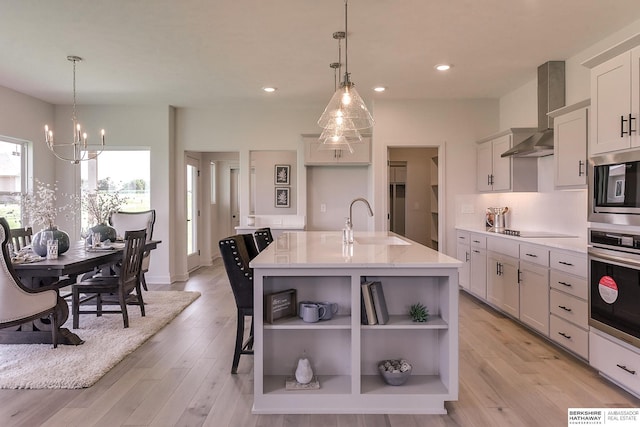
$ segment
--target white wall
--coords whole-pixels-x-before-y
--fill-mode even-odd
[[[440,248],[450,255],[455,256],[455,195],[475,192],[476,146],[475,141],[498,131],[498,99],[477,99],[471,100],[376,101],[374,114],[376,122],[373,138],[373,163],[372,170],[374,186],[374,197],[373,204],[375,212],[387,212],[387,147],[439,147],[439,180],[441,193],[439,215],[440,227],[444,232],[444,238],[440,240]],[[375,215],[375,230],[386,230],[386,215]]]
[[[298,189],[297,176],[297,150],[261,150],[261,151],[250,151],[250,162],[255,174],[255,192],[251,191],[249,195],[254,198],[255,204],[255,215],[296,215],[297,211],[297,193]],[[290,187],[290,193],[289,208],[275,207],[275,187]],[[290,165],[289,185],[275,185],[275,165]]]

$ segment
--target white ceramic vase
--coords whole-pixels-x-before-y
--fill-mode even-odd
[[[313,372],[310,363],[308,359],[303,357],[298,360],[298,364],[295,372],[295,376],[298,383],[303,384],[308,384],[311,380],[313,376]]]

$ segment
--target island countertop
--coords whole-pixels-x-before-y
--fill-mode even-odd
[[[254,259],[249,264],[254,268],[284,268],[288,267],[303,268],[358,268],[362,267],[429,268],[456,268],[461,266],[463,262],[391,232],[354,232],[354,244],[343,244],[341,231],[304,231],[302,232],[289,232],[280,236]]]

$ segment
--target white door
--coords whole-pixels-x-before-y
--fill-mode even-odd
[[[232,234],[235,234],[236,227],[240,226],[239,203],[239,168],[230,168],[230,199],[231,221],[231,228]]]
[[[199,160],[191,157],[186,157],[186,203],[187,207],[186,211],[187,255],[187,267],[190,272],[200,266],[200,253],[198,245],[198,221],[200,213],[198,192],[199,188]]]

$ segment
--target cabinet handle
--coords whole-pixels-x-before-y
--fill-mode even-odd
[[[570,312],[573,310],[570,308],[565,307],[567,306],[559,306],[561,305],[557,306],[561,309],[562,309],[568,312]]]
[[[517,275],[517,282],[518,284],[521,283],[522,279],[521,281],[521,277],[522,271],[519,269],[518,268]]]
[[[465,262],[469,262],[470,258],[470,256],[469,252],[466,252],[465,250]]]
[[[479,243],[481,242],[477,240],[473,240],[474,243]]]
[[[571,336],[566,334],[563,332],[559,332],[557,333],[567,339],[571,339]]]
[[[481,253],[479,251],[474,249],[473,252],[476,253]]]
[[[495,175],[491,174],[491,185],[494,185],[494,176]]]
[[[620,136],[621,138],[624,137],[625,134],[628,134],[628,132],[625,132],[624,129],[624,123],[628,121],[628,120],[625,119],[624,116],[621,116],[620,129]]]
[[[629,134],[636,132],[636,129],[633,129],[632,126],[632,121],[636,120],[630,113],[628,117],[629,125]]]
[[[489,173],[487,176],[487,185],[491,185],[491,176]]]
[[[560,264],[562,264],[568,266],[573,266],[573,264],[571,263],[566,262],[562,261],[557,262]]]
[[[637,374],[636,373],[636,371],[628,368],[624,365],[616,364],[616,366],[633,375]]]
[[[499,267],[500,265],[497,261],[496,263],[496,275],[499,276],[500,274],[500,269]]]
[[[526,253],[525,255],[530,257],[537,258],[538,256],[534,254]]]
[[[581,160],[577,163],[579,163],[579,168],[578,175],[579,177],[584,175],[583,168],[583,167],[585,164],[586,163]]]
[[[572,287],[572,284],[560,281],[558,281],[558,283],[567,287]]]
[[[503,273],[503,264],[501,263],[500,262],[499,267],[500,274],[502,277]]]

